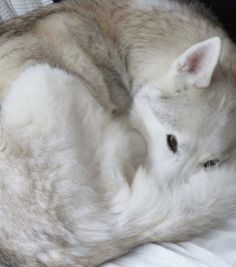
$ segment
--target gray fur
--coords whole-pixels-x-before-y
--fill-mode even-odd
[[[11,20],[0,25],[0,100],[4,103],[9,96],[12,82],[31,66],[46,63],[52,67],[62,69],[73,76],[73,88],[77,88],[78,92],[67,90],[73,110],[67,107],[71,114],[78,114],[78,121],[72,116],[68,122],[56,108],[44,116],[43,123],[53,114],[56,122],[63,118],[61,125],[53,124],[53,140],[44,139],[42,145],[38,134],[32,133],[33,142],[27,127],[20,126],[9,128],[9,121],[5,120],[7,104],[3,110],[3,128],[1,132],[2,160],[0,167],[6,182],[1,184],[0,195],[0,264],[5,264],[11,267],[44,267],[95,266],[128,252],[132,247],[149,242],[176,241],[188,238],[210,227],[235,210],[234,199],[235,186],[229,177],[229,183],[218,182],[223,188],[207,187],[212,184],[204,180],[203,185],[213,196],[216,191],[216,201],[209,202],[208,209],[201,208],[201,203],[191,185],[189,189],[185,178],[197,172],[202,174],[200,165],[206,160],[205,155],[220,158],[223,165],[231,162],[235,155],[235,117],[236,95],[235,46],[214,19],[209,19],[206,12],[199,12],[199,7],[191,7],[181,2],[156,0],[157,6],[141,8],[135,0],[69,0],[60,4],[47,7],[28,15]],[[93,179],[101,171],[96,156],[98,152],[99,141],[104,142],[102,135],[108,129],[101,123],[88,123],[83,117],[94,122],[94,115],[101,113],[105,121],[125,121],[125,131],[135,131],[127,122],[127,114],[132,102],[145,86],[156,90],[147,90],[144,98],[155,115],[156,120],[167,130],[176,132],[177,136],[191,136],[191,140],[180,143],[182,154],[178,153],[173,161],[179,163],[172,186],[182,176],[186,195],[192,190],[194,206],[199,212],[191,213],[191,202],[182,203],[177,190],[160,185],[157,186],[159,202],[149,202],[144,196],[143,201],[133,213],[117,215],[126,204],[113,210],[113,194],[119,193],[119,184],[114,184],[110,174],[108,181],[105,176],[100,180]],[[176,79],[168,79],[169,70],[173,62],[189,48],[217,35],[222,41],[222,49],[219,60],[208,88],[196,88]],[[150,218],[144,203],[150,206],[160,208],[147,229],[144,225],[142,219]],[[69,162],[60,160],[69,157],[76,158],[78,151],[82,152],[85,171],[76,160]],[[133,175],[134,170],[130,166],[130,155],[127,155],[127,166],[122,166],[131,178],[129,183],[134,184]],[[36,114],[32,124],[43,135],[46,130],[37,124],[42,118]],[[72,136],[73,144],[67,143],[64,149],[62,132],[67,136]],[[72,176],[67,177],[67,172],[61,174],[62,163],[68,163],[65,168],[72,171]],[[131,190],[136,201],[131,204],[135,207],[139,199],[135,194],[139,195],[134,185]],[[18,192],[14,186],[17,182],[24,193]],[[38,142],[43,146],[38,150],[33,147]],[[89,113],[80,113],[88,107]],[[123,156],[123,152],[119,150],[117,156]],[[128,217],[123,225],[123,215]],[[70,133],[77,132],[78,138]],[[149,186],[143,182],[144,189]],[[178,211],[181,216],[174,216]],[[114,126],[114,137],[117,130]],[[78,146],[79,150],[72,154]],[[68,129],[63,128],[64,122]],[[89,96],[84,93],[87,89]],[[73,210],[79,211],[74,215]],[[88,175],[86,171],[93,172]],[[140,157],[143,161],[143,153]]]

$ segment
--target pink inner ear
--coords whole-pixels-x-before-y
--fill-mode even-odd
[[[187,56],[186,60],[183,64],[179,64],[178,70],[181,72],[198,73],[196,72],[200,71],[202,65],[205,60],[204,58],[206,55],[206,48],[203,49],[203,48],[198,51],[196,51],[193,53]]]
[[[190,48],[181,56],[174,62],[174,66],[177,71],[182,74],[182,78],[187,82],[193,86],[200,88],[205,88],[210,85],[212,76],[219,59],[221,48],[221,40],[217,37],[213,37],[213,38],[195,45]]]

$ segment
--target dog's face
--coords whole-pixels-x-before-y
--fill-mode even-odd
[[[162,82],[157,85],[146,85],[140,92],[138,98],[142,98],[150,108],[155,119],[152,120],[152,124],[157,123],[161,125],[164,133],[162,140],[166,148],[163,153],[163,159],[167,160],[170,159],[174,165],[179,167],[175,171],[181,173],[181,176],[188,176],[201,168],[209,170],[228,161],[236,147],[236,85],[233,76],[229,73],[224,71],[218,63],[221,49],[221,44],[219,38],[213,38],[196,45],[188,50],[174,62],[167,76],[163,78]],[[145,120],[150,120],[147,116]],[[156,138],[159,139],[158,132]]]

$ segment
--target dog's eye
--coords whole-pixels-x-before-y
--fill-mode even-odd
[[[217,159],[213,159],[215,160],[210,160],[205,162],[204,164],[203,162],[203,167],[207,169],[208,168],[214,167],[214,166],[218,165],[220,161]]]
[[[177,151],[178,145],[176,137],[173,135],[167,135],[167,143],[170,150],[174,153],[178,152]]]

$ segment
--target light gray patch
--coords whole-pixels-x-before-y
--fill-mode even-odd
[[[160,122],[167,125],[169,125],[174,128],[175,128],[177,127],[177,123],[175,119],[169,114],[167,113],[163,113],[158,111],[154,109],[153,110],[153,111],[155,115],[158,119],[158,120],[162,121]]]

